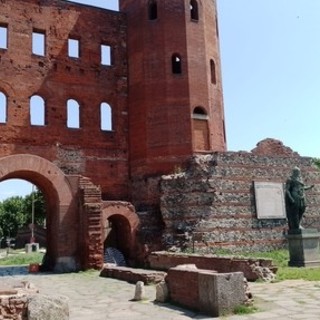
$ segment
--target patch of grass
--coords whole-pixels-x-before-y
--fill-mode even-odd
[[[238,255],[236,254],[235,256],[243,257],[248,258],[253,258],[257,259],[261,258],[266,259],[272,259],[275,265],[279,267],[286,267],[288,263],[289,257],[289,252],[286,250],[273,250],[275,251],[253,253],[251,252],[245,253],[247,252],[245,252]]]
[[[226,249],[218,249],[212,248],[209,253],[219,256],[225,256],[238,258],[269,259],[273,260],[273,264],[278,267],[275,281],[292,280],[296,280],[300,279],[310,281],[320,281],[320,269],[318,266],[317,268],[291,267],[288,266],[289,256],[289,251],[284,249],[280,250],[275,250],[267,252],[256,252],[258,253],[247,252],[235,253],[230,250]],[[184,252],[190,254],[190,249]],[[195,254],[199,254],[199,252],[195,252]]]
[[[275,250],[267,252],[257,252],[259,253],[248,252],[234,253],[229,250],[225,249],[216,249],[211,251],[211,253],[220,256],[231,256],[241,258],[265,259],[269,259],[273,260],[273,264],[277,266],[278,268],[275,281],[291,280],[295,280],[300,279],[312,281],[320,281],[320,268],[304,268],[290,267],[288,266],[289,256],[289,250]]]
[[[263,258],[272,259],[274,264],[279,268],[276,275],[276,281],[289,280],[296,280],[301,279],[311,281],[320,281],[320,268],[306,268],[290,267],[288,266],[289,256],[289,250],[275,250],[270,252],[250,253],[244,253],[239,256],[257,258]]]
[[[235,307],[233,311],[234,314],[241,315],[251,314],[259,311],[257,307],[250,305],[239,305]]]
[[[282,280],[294,280],[301,279],[309,281],[320,281],[320,268],[307,268],[287,267],[281,267],[278,269],[277,276],[277,280],[281,281]]]
[[[35,252],[31,253],[27,253],[29,254],[23,253],[12,253],[8,255],[8,256],[1,259],[0,260],[0,266],[17,265],[27,265],[31,263],[41,263],[43,258],[43,253]]]

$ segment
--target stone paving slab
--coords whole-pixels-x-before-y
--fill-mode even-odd
[[[15,269],[16,273],[8,274],[8,270],[4,271],[4,268],[0,268],[0,283],[7,283],[11,281],[28,281],[34,284],[43,294],[60,295],[69,297],[70,320],[174,320],[197,319],[205,320],[213,318],[167,304],[159,304],[154,302],[155,296],[155,286],[146,286],[146,301],[136,302],[129,301],[134,297],[135,286],[126,282],[108,278],[100,278],[98,272],[90,272],[58,275],[50,274],[27,274],[25,270]],[[274,319],[281,320],[320,320],[320,282],[310,282],[298,280],[296,281],[286,281],[272,284],[258,283],[250,283],[251,289],[256,301],[256,305],[260,311],[249,315],[233,315],[220,318],[226,320],[270,320]]]

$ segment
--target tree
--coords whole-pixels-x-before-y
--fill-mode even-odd
[[[315,158],[314,161],[315,165],[319,168],[320,171],[320,158]]]
[[[0,237],[2,232],[4,237],[15,237],[18,230],[22,227],[31,223],[32,221],[32,201],[34,204],[34,223],[39,225],[44,226],[45,216],[45,203],[44,198],[40,190],[37,190],[24,197],[18,196],[12,197],[0,202]]]
[[[12,197],[5,200],[0,204],[0,227],[2,230],[4,237],[14,237],[16,234],[19,228],[21,228],[26,222],[24,211],[23,198],[19,196],[15,196],[17,197]]]

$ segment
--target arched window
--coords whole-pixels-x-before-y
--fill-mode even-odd
[[[172,57],[172,73],[175,74],[181,74],[182,72],[182,63],[180,55],[177,54],[173,54]]]
[[[211,59],[210,62],[211,79],[211,83],[216,84],[216,70],[215,63],[213,59]]]
[[[190,9],[191,19],[195,21],[198,21],[199,20],[198,3],[196,0],[191,0],[190,3]]]
[[[101,130],[106,131],[112,131],[113,128],[112,123],[112,109],[110,105],[104,102],[100,104],[100,119],[101,123],[100,124]]]
[[[76,128],[76,129],[80,128],[80,107],[79,103],[76,100],[70,99],[67,102],[67,127],[70,128]]]
[[[155,0],[149,0],[148,5],[148,16],[149,20],[156,20],[158,16],[158,15],[157,1]]]
[[[7,99],[6,95],[2,92],[0,90],[0,123],[6,123],[7,121]]]
[[[30,98],[30,121],[31,125],[44,126],[45,124],[45,103],[44,99],[41,96],[35,95]]]
[[[198,118],[207,119],[207,114],[206,110],[202,107],[201,106],[197,106],[197,108],[196,106],[193,112],[193,118]]]

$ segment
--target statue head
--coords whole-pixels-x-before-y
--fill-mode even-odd
[[[292,170],[292,178],[297,178],[301,177],[301,172],[299,167],[294,167]]]

